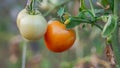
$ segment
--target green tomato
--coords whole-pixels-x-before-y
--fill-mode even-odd
[[[17,25],[19,30],[21,34],[25,39],[32,40],[38,40],[45,34],[47,27],[47,22],[44,17],[40,14],[32,15],[28,14],[26,9],[24,9],[18,14],[17,21]]]

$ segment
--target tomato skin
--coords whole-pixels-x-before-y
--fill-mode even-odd
[[[49,22],[48,26],[47,31],[44,36],[44,40],[46,45],[48,49],[54,52],[62,52],[67,50],[71,47],[72,47],[73,44],[76,38],[75,31],[73,30],[67,30],[64,24],[63,24],[58,21],[52,21],[50,22]]]
[[[17,25],[21,34],[25,39],[30,40],[38,40],[43,36],[44,36],[45,33],[47,28],[47,22],[41,14],[32,15],[28,14],[26,10],[25,9],[23,10],[18,14],[17,21]]]
[[[17,17],[17,25],[19,28],[20,20],[27,15],[27,11],[28,10],[24,9],[20,11]]]

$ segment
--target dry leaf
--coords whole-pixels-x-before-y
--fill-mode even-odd
[[[113,50],[111,44],[107,44],[105,50],[106,55],[108,59],[111,63],[113,65],[115,65],[115,60]]]

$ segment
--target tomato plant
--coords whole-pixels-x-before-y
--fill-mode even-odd
[[[112,58],[110,57],[114,55],[110,54],[108,58],[110,58],[111,62],[113,59],[114,58],[116,59],[116,67],[119,68],[120,68],[120,56],[119,58],[120,54],[119,38],[119,10],[118,6],[119,8],[119,3],[120,1],[118,0],[99,0],[98,3],[97,1],[95,6],[92,1],[93,0],[88,0],[90,1],[85,0],[80,0],[80,6],[78,14],[76,16],[72,15],[68,15],[70,16],[67,18],[64,17],[65,13],[69,13],[68,12],[65,8],[60,8],[60,11],[59,9],[58,14],[62,22],[64,22],[68,25],[65,26],[68,28],[73,28],[79,25],[81,25],[81,23],[84,24],[90,24],[93,28],[93,26],[98,27],[101,31],[102,36],[105,40],[106,44],[106,47],[110,46],[113,52],[115,57],[112,57]],[[86,1],[89,3],[89,6],[85,4],[85,1]],[[106,23],[101,25],[100,22],[101,22],[101,21]],[[100,7],[98,8],[96,8],[96,5]],[[111,53],[111,51],[108,52]]]
[[[120,54],[119,37],[119,13],[118,15],[119,7],[119,0],[98,0],[96,1],[94,2],[91,0],[87,1],[87,0],[80,0],[80,7],[77,15],[72,15],[65,7],[61,7],[58,11],[58,13],[59,19],[62,21],[50,21],[47,26],[47,24],[46,20],[44,18],[38,10],[34,9],[34,1],[36,0],[31,0],[31,2],[27,5],[26,9],[23,9],[19,14],[17,20],[17,25],[20,31],[21,35],[25,38],[29,40],[35,40],[40,39],[40,37],[44,35],[44,40],[47,48],[52,51],[55,52],[63,52],[69,49],[73,44],[76,38],[76,35],[74,30],[72,29],[75,27],[82,24],[84,28],[88,28],[84,26],[88,24],[92,27],[94,26],[100,29],[102,37],[105,39],[106,47],[107,47],[111,48],[106,51],[110,54],[108,57],[110,60],[115,62],[116,59],[116,67],[120,68]],[[44,16],[46,16],[51,12],[57,7],[69,1],[67,0],[66,1],[66,2],[55,0],[49,0],[51,1],[45,0],[48,2],[46,3],[45,1],[43,4],[43,8],[47,8],[51,6],[47,6],[48,3],[49,2],[54,5],[54,6],[45,13]],[[86,1],[90,4],[85,4]],[[101,22],[104,22],[104,24],[102,23],[101,25]],[[114,61],[113,59],[114,57],[115,59]],[[97,8],[98,6],[99,8]],[[112,58],[111,57],[112,55]],[[96,4],[95,3],[96,2]]]
[[[21,35],[25,38],[29,40],[38,40],[43,36],[46,31],[47,27],[47,22],[40,12],[37,10],[32,9],[32,7],[28,6],[28,8],[24,9],[18,14],[17,21],[17,25],[20,31]]]
[[[76,38],[75,31],[71,29],[66,29],[65,25],[58,21],[50,21],[48,25],[47,31],[44,36],[45,43],[48,49],[54,52],[62,52],[69,49],[71,47],[72,47],[73,44]]]

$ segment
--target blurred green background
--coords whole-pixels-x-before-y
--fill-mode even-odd
[[[104,51],[105,47],[104,39],[101,38],[100,30],[95,27],[91,27],[90,25],[86,25],[87,28],[82,28],[82,24],[75,28],[77,31],[77,37],[76,41],[73,46],[73,47],[66,51],[61,53],[54,53],[50,51],[45,47],[43,37],[41,40],[37,41],[29,42],[27,45],[26,68],[90,68],[94,67],[103,68],[111,68],[108,66],[110,66],[109,62],[106,60]],[[23,40],[20,34],[16,25],[16,21],[17,15],[25,6],[27,1],[25,0],[0,0],[0,68],[21,68],[21,60],[22,54]],[[79,7],[79,0],[67,0],[69,1],[63,0],[43,0],[43,2],[39,4],[39,7],[42,13],[45,17],[47,21],[48,21],[54,18],[58,18],[57,13],[57,9],[58,11],[59,7],[65,4],[68,9],[68,10],[72,15],[76,15],[78,11]],[[59,5],[58,5],[59,3],[64,3]],[[97,0],[93,0],[95,1]],[[67,2],[64,2],[65,1]]]

